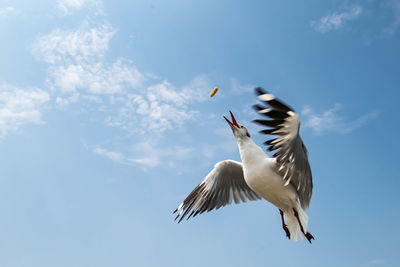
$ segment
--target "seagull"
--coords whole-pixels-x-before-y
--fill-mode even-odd
[[[305,238],[311,243],[314,238],[307,230],[308,220],[305,210],[309,208],[313,187],[311,170],[308,160],[308,152],[299,134],[300,122],[298,114],[290,107],[258,86],[255,91],[262,103],[253,106],[258,113],[270,119],[259,119],[252,121],[260,125],[269,127],[259,132],[263,134],[278,136],[265,142],[269,151],[277,151],[270,158],[252,139],[246,127],[238,124],[234,116],[230,111],[231,121],[224,117],[230,127],[237,142],[242,162],[231,160],[226,160],[218,162],[206,177],[186,198],[173,213],[177,213],[175,220],[179,219],[178,223],[182,221],[185,217],[189,218],[230,204],[264,199],[276,206],[280,212],[283,228],[287,237],[293,241],[297,241]]]

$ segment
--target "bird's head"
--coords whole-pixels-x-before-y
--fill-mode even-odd
[[[229,121],[224,115],[224,118],[228,123],[231,128],[235,138],[238,142],[240,141],[244,141],[248,139],[250,139],[250,135],[246,127],[243,126],[238,124],[234,116],[230,110],[231,120],[233,121]]]

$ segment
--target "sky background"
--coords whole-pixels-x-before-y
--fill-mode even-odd
[[[330,1],[160,1],[116,1],[82,0],[36,1],[0,0],[0,203],[0,267],[173,266],[399,266],[400,213],[399,178],[398,106],[400,77],[400,0]],[[230,129],[222,117],[232,110],[240,124],[247,126],[256,143],[262,145],[266,137],[256,133],[262,128],[250,122],[258,117],[250,106],[258,102],[251,89],[260,85],[285,101],[299,113],[302,121],[301,133],[308,150],[314,181],[314,191],[309,211],[309,231],[316,237],[312,245],[305,241],[294,243],[286,239],[277,208],[265,201],[260,201],[226,207],[177,224],[173,220],[172,212],[186,196],[207,174],[216,162],[227,159],[241,160]],[[213,99],[207,96],[215,86],[221,88]]]

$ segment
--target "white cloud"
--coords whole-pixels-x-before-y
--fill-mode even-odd
[[[48,93],[39,89],[21,89],[8,85],[4,84],[0,86],[0,138],[3,138],[8,132],[17,130],[21,125],[30,123],[35,124],[42,124],[41,113],[40,109],[44,103],[48,102],[50,98]]]
[[[231,80],[232,88],[233,92],[237,94],[248,93],[253,91],[253,89],[257,86],[249,85],[244,85],[239,82],[236,78],[232,78]]]
[[[63,14],[68,14],[71,10],[72,9],[76,10],[81,8],[84,5],[85,1],[86,0],[58,0],[58,7],[65,13]]]
[[[302,113],[306,118],[304,121],[304,126],[312,129],[315,135],[320,135],[326,132],[334,132],[342,134],[346,134],[364,125],[378,116],[378,112],[374,111],[366,114],[354,120],[348,121],[338,114],[338,112],[341,108],[341,104],[335,104],[334,107],[326,111],[321,114],[317,114],[313,112],[311,108],[308,106],[303,109]]]
[[[205,78],[197,77],[187,86],[180,90],[174,87],[173,85],[166,81],[149,86],[142,92],[126,94],[124,98],[116,98],[115,101],[120,102],[120,107],[116,113],[107,117],[106,120],[108,126],[117,126],[122,127],[126,130],[144,133],[161,133],[168,129],[176,128],[180,126],[188,120],[193,119],[198,112],[189,108],[189,104],[204,100],[204,92],[208,92],[209,86]]]
[[[20,11],[13,7],[5,7],[7,8],[0,9],[0,17],[4,17],[11,14],[19,14],[20,12]]]
[[[135,157],[130,157],[132,158],[127,157],[121,153],[120,152],[112,151],[102,148],[97,148],[93,150],[97,154],[105,157],[111,160],[116,163],[128,165],[138,165],[146,169],[147,168],[152,168],[158,166],[160,162],[159,157],[156,155],[149,156]]]
[[[371,266],[386,265],[387,263],[387,261],[383,259],[377,259],[373,260],[370,260],[372,261],[368,262],[367,266]]]
[[[130,61],[122,59],[117,59],[113,64],[109,65],[102,62],[97,62],[93,63],[83,62],[79,64],[55,65],[49,68],[50,77],[48,79],[51,88],[60,90],[63,93],[74,93],[80,90],[92,95],[110,95],[120,93],[122,93],[125,87],[134,88],[138,88],[144,80],[144,77]]]
[[[64,108],[68,106],[72,103],[74,103],[78,102],[79,98],[79,93],[75,93],[71,95],[70,95],[67,97],[57,97],[55,102],[60,108]]]
[[[49,76],[47,80],[50,87],[53,91],[58,90],[67,96],[59,96],[57,102],[65,105],[78,100],[76,96],[87,94],[97,95],[122,93],[124,87],[137,88],[144,80],[144,75],[140,73],[130,60],[120,58],[110,64],[104,59],[104,54],[109,50],[109,43],[115,32],[111,27],[104,25],[97,27],[89,27],[86,23],[74,31],[66,31],[57,29],[46,35],[39,37],[33,45],[32,50],[35,56],[39,59],[49,63]],[[70,94],[75,97],[72,102]]]
[[[109,48],[109,42],[116,32],[112,27],[105,25],[91,28],[87,23],[74,30],[67,31],[58,29],[46,35],[39,37],[32,46],[32,51],[37,58],[49,64],[47,82],[52,91],[56,94],[56,104],[64,108],[70,104],[85,100],[97,100],[91,103],[101,104],[105,102],[100,97],[108,97],[108,107],[103,109],[108,112],[105,116],[106,125],[119,127],[130,132],[135,131],[143,134],[148,133],[161,133],[168,129],[181,126],[184,122],[193,118],[197,112],[189,108],[189,104],[205,100],[211,86],[205,76],[200,76],[193,79],[188,85],[178,89],[167,81],[160,82],[155,75],[141,73],[131,60],[120,58],[111,63],[106,60],[105,55]]]
[[[107,150],[102,148],[96,148],[94,151],[96,154],[104,156],[110,159],[115,162],[124,164],[125,163],[126,165],[126,159],[121,153]]]
[[[191,80],[187,85],[178,87],[166,80],[162,80],[155,75],[141,72],[129,59],[121,58],[111,61],[105,56],[110,48],[110,41],[117,31],[108,25],[91,27],[87,22],[74,30],[64,30],[58,29],[37,38],[31,49],[36,58],[48,64],[48,72],[47,83],[55,100],[55,104],[65,110],[72,104],[84,112],[86,108],[95,110],[94,117],[102,119],[106,126],[122,129],[121,135],[134,136],[135,150],[124,147],[120,147],[118,142],[108,141],[109,148],[97,147],[94,152],[120,164],[139,166],[145,169],[167,164],[171,165],[171,158],[178,159],[189,153],[190,149],[172,146],[171,144],[155,147],[162,138],[165,131],[173,129],[177,131],[186,121],[196,119],[198,112],[192,105],[206,99],[211,87],[207,76],[198,76]],[[152,145],[143,140],[151,140]]]
[[[126,159],[131,163],[139,164],[143,169],[153,168],[159,165],[162,161],[161,159],[168,150],[162,149],[155,139],[150,138],[139,142],[135,143],[128,152],[130,156]]]
[[[310,24],[313,29],[322,33],[324,33],[333,30],[337,30],[342,27],[345,22],[359,18],[363,11],[362,7],[358,5],[354,5],[354,6],[347,7],[344,11],[340,12],[333,12],[333,13],[323,17],[318,21],[311,21]]]
[[[394,18],[392,24],[384,29],[384,33],[391,35],[395,34],[400,26],[400,1],[398,0],[391,0],[386,2],[388,7],[393,13]]]
[[[59,9],[63,14],[64,16],[73,14],[85,8],[89,16],[104,15],[103,6],[103,4],[101,0],[58,0],[57,3]]]
[[[151,167],[151,168],[155,167],[159,165],[159,159],[156,157],[144,157],[142,158],[132,158],[126,159],[130,162],[132,162],[143,166],[144,167]]]
[[[193,148],[188,148],[177,146],[171,147],[170,145],[168,148],[164,147],[157,142],[157,140],[150,139],[137,143],[132,146],[131,150],[124,153],[113,151],[99,147],[93,150],[96,154],[104,156],[115,162],[120,164],[131,165],[135,165],[139,166],[146,171],[149,168],[153,168],[161,165],[165,167],[171,167],[169,161],[173,156],[175,160],[179,160],[186,159],[193,152]],[[129,156],[125,155],[129,154]]]
[[[35,56],[44,61],[51,64],[66,64],[96,62],[100,59],[109,48],[109,41],[115,35],[115,30],[111,27],[107,25],[103,25],[98,27],[91,27],[86,23],[76,30],[68,31],[57,29],[46,35],[40,37],[33,43],[32,50]]]

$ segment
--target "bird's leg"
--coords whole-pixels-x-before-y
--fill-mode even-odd
[[[282,226],[286,234],[286,235],[290,240],[290,233],[288,229],[286,224],[285,223],[284,219],[284,215],[283,211],[279,209],[282,221]]]
[[[294,214],[299,224],[301,231],[310,243],[312,243],[311,240],[314,239],[315,239],[309,232],[305,233],[304,230],[304,229],[300,221],[297,211],[293,208]]]

